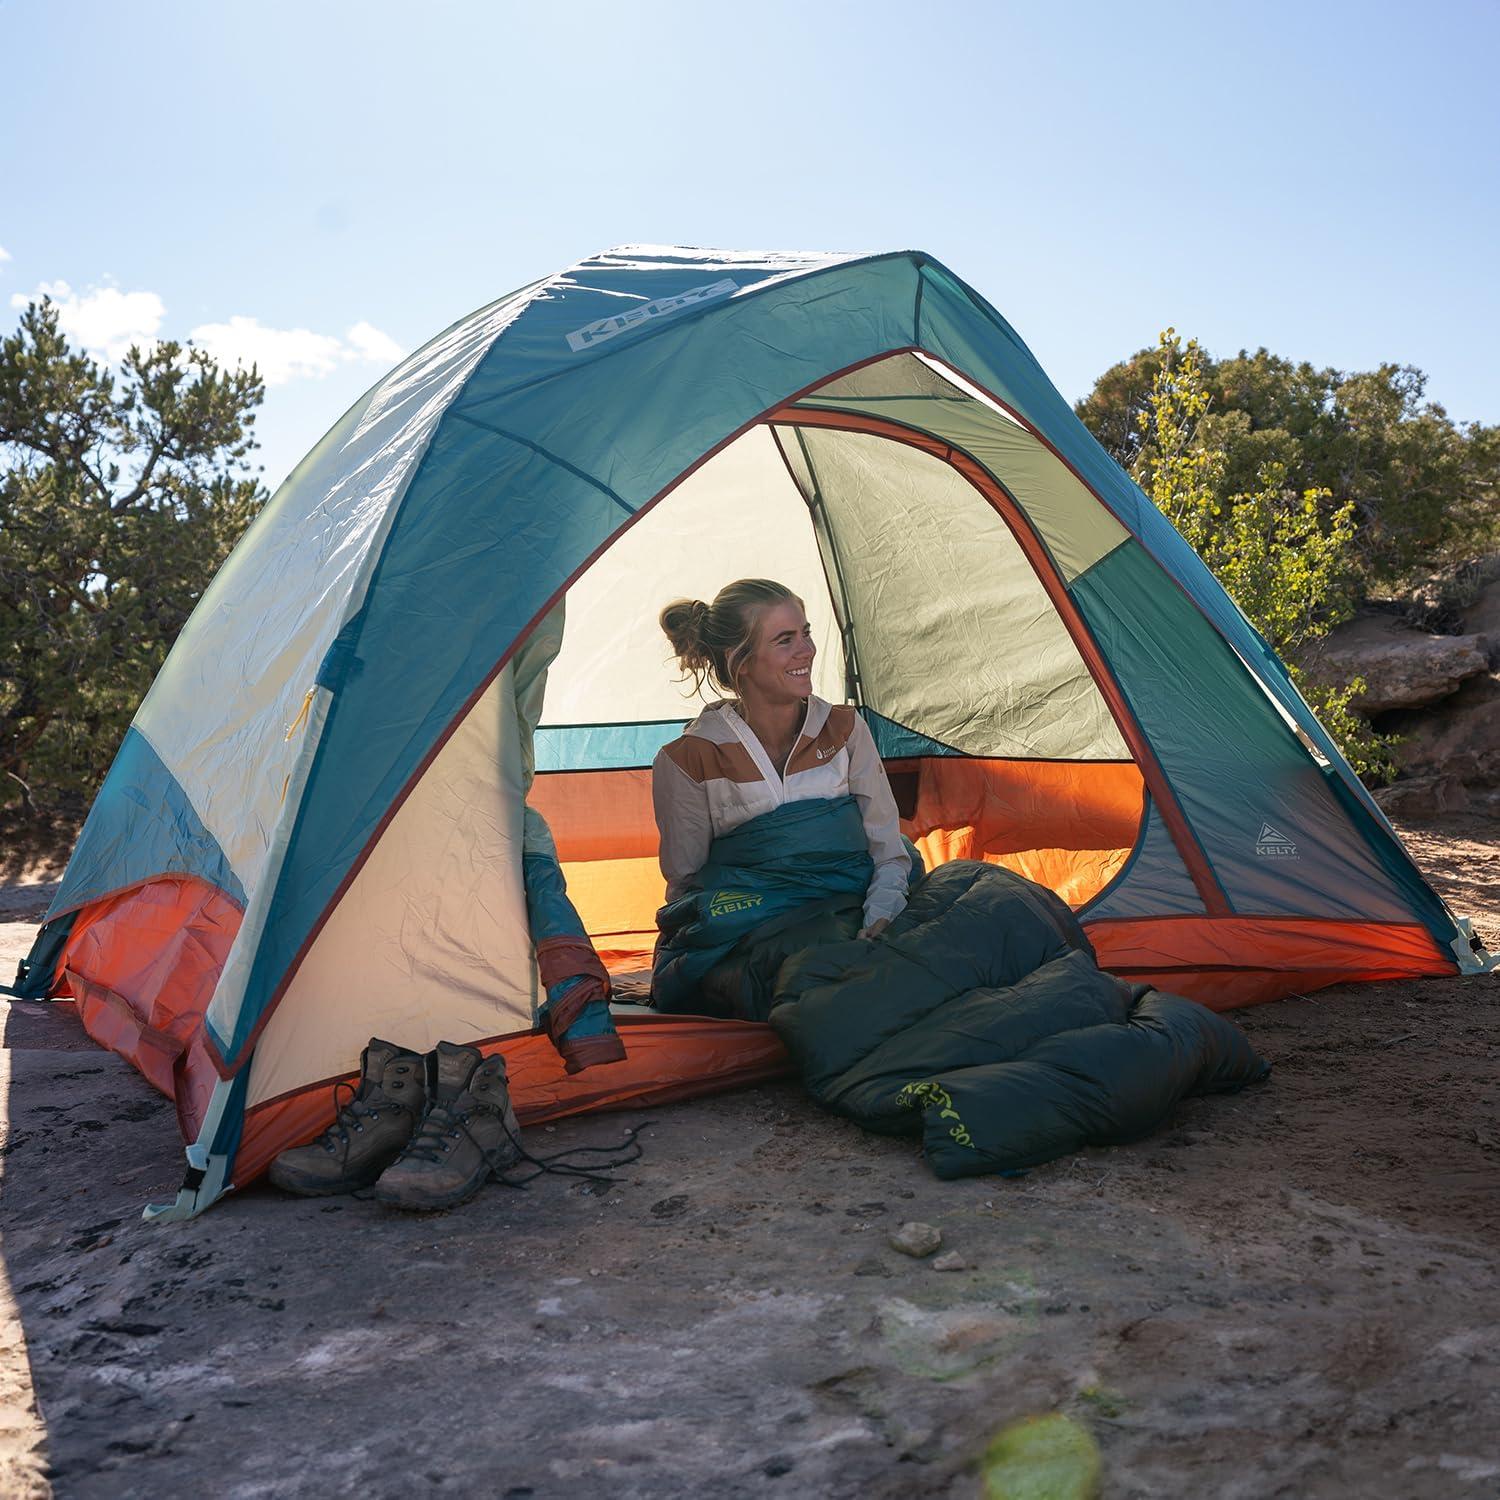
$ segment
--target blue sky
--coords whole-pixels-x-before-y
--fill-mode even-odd
[[[1219,354],[1254,346],[1351,370],[1395,359],[1427,370],[1430,394],[1460,420],[1500,421],[1500,112],[1500,3],[1062,4],[617,4],[403,3],[0,0],[0,317],[44,285],[55,288],[78,338],[107,354],[129,336],[193,337],[227,357],[254,355],[273,379],[260,422],[266,480],[274,485],[349,403],[399,356],[471,308],[613,243],[645,242],[750,248],[927,249],[1006,313],[1070,400],[1169,322]]]

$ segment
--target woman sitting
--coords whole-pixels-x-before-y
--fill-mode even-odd
[[[754,930],[758,978],[769,980],[781,955],[819,942],[878,935],[905,906],[914,853],[902,838],[894,799],[869,729],[851,706],[833,706],[811,693],[811,670],[816,651],[802,601],[785,586],[768,580],[747,578],[727,585],[712,601],[678,600],[659,617],[683,670],[699,690],[708,682],[730,696],[707,707],[679,738],[660,750],[653,765],[653,799],[667,892],[653,977],[653,998],[659,1009],[765,1018],[769,986],[723,962],[741,937]]]
[[[921,1135],[929,1162],[944,1177],[1026,1168],[1091,1145],[1119,1145],[1155,1129],[1187,1094],[1235,1089],[1268,1072],[1240,1030],[1202,1006],[1102,972],[1076,916],[1056,894],[999,865],[952,860],[906,889],[919,864],[899,834],[897,809],[869,731],[851,707],[830,707],[809,692],[814,650],[801,601],[774,582],[744,579],[722,591],[711,606],[683,600],[664,610],[661,621],[685,670],[735,696],[710,707],[655,759],[653,787],[669,901],[661,910],[651,993],[660,1009],[770,1021],[816,1100],[876,1132]]]

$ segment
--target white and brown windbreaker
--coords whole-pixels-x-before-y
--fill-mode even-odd
[[[853,795],[860,809],[875,870],[864,903],[865,924],[897,915],[905,906],[909,858],[902,841],[896,804],[868,727],[851,706],[833,706],[812,695],[800,736],[780,774],[749,725],[727,704],[712,705],[655,756],[652,779],[654,810],[660,837],[660,862],[670,901],[695,888],[697,872],[706,864],[712,840],[785,803]]]

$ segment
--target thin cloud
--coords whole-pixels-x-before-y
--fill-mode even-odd
[[[322,379],[349,364],[394,365],[405,353],[391,337],[367,321],[356,322],[343,338],[302,328],[275,328],[247,315],[235,315],[222,322],[204,323],[190,330],[189,341],[227,368],[256,366],[269,387],[304,379]],[[118,363],[134,344],[148,350],[158,342],[166,312],[161,296],[149,291],[126,292],[114,285],[94,286],[78,293],[64,280],[41,283],[31,295],[16,293],[9,298],[12,309],[23,309],[31,302],[48,296],[57,307],[60,328],[73,344],[110,363]],[[11,257],[0,247],[0,263]]]
[[[263,325],[254,316],[234,315],[227,322],[203,324],[190,331],[189,340],[226,367],[256,367],[268,386],[281,385],[297,379],[321,378],[333,372],[342,360],[344,346],[338,338],[304,329],[278,329]]]
[[[367,322],[361,320],[348,330],[347,341],[353,356],[365,362],[390,365],[399,362],[404,356],[404,350],[391,337]]]
[[[0,266],[12,259],[11,254],[7,251],[3,245],[0,245]]]
[[[300,379],[324,378],[344,363],[396,364],[404,355],[400,346],[386,334],[364,320],[351,327],[345,340],[306,329],[277,329],[261,324],[255,317],[234,315],[227,322],[201,325],[191,330],[190,340],[225,366],[246,368],[254,364],[269,387]]]
[[[148,348],[155,343],[166,310],[159,295],[150,291],[123,292],[115,286],[91,287],[79,294],[66,281],[42,282],[33,294],[12,294],[10,306],[22,310],[32,301],[49,296],[57,308],[60,329],[67,337],[89,353],[113,363],[123,358],[133,344]]]

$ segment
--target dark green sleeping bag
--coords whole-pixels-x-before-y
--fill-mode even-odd
[[[879,939],[830,944],[797,954],[780,964],[770,1019],[818,1101],[877,1132],[921,1134],[929,1161],[940,1177],[1030,1167],[1087,1146],[1123,1143],[1152,1131],[1187,1095],[1239,1088],[1269,1072],[1238,1028],[1195,1002],[1126,983],[1100,970],[1072,912],[1054,894],[1001,867],[959,860],[941,867],[917,885],[907,909]]]

